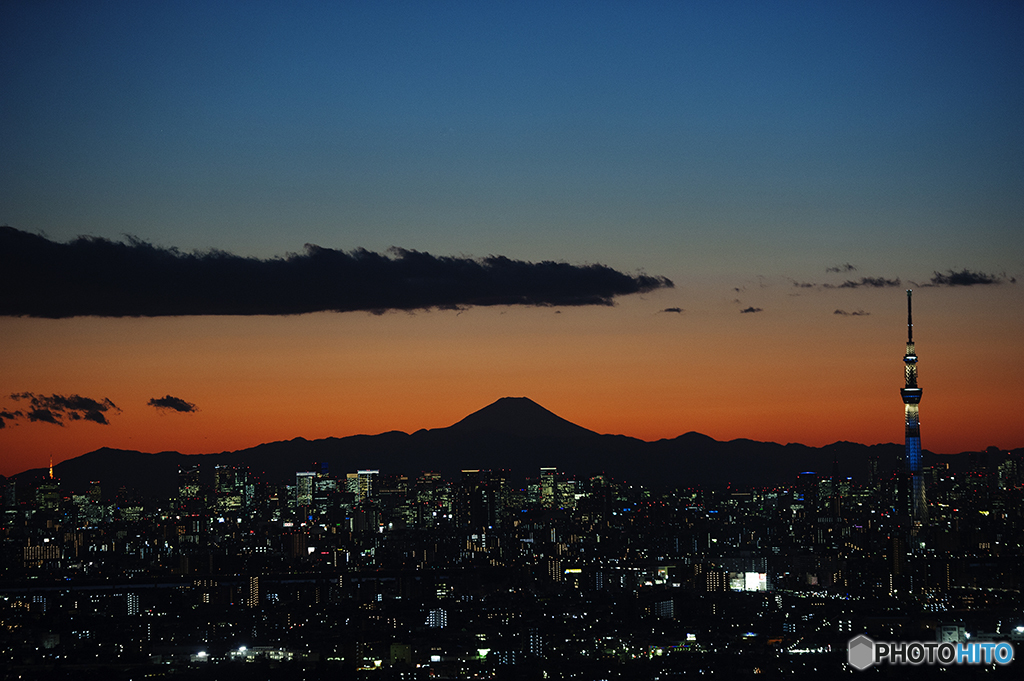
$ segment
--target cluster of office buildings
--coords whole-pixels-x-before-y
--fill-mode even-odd
[[[51,477],[5,496],[0,616],[3,668],[31,676],[32,671],[125,666],[181,674],[222,665],[253,664],[275,669],[340,671],[369,678],[541,678],[578,678],[629,670],[633,677],[708,669],[819,671],[842,664],[842,645],[857,632],[883,639],[935,640],[944,634],[1011,640],[1024,621],[1020,592],[1024,564],[1021,462],[996,451],[978,457],[971,471],[953,475],[939,465],[921,469],[928,484],[928,521],[914,523],[901,508],[902,461],[873,461],[865,484],[833,470],[802,473],[788,487],[739,489],[646,489],[602,476],[581,479],[549,467],[523,482],[502,471],[465,469],[455,481],[430,472],[413,477],[369,469],[335,475],[324,467],[298,472],[287,485],[266,484],[244,466],[183,467],[173,499],[135,499],[103,490],[101,480],[84,490],[65,490]]]

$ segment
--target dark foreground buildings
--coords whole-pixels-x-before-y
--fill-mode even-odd
[[[960,474],[937,466],[921,470],[929,484],[929,522],[918,527],[913,548],[906,540],[899,491],[903,462],[875,460],[860,482],[837,471],[801,474],[791,485],[771,488],[646,489],[599,475],[583,479],[546,467],[533,479],[513,481],[505,471],[465,470],[458,479],[370,470],[332,475],[324,466],[301,472],[285,484],[267,484],[242,466],[221,466],[205,479],[199,470],[182,470],[174,498],[140,500],[94,483],[86,490],[63,489],[53,480],[7,489],[3,514],[0,584],[0,676],[7,678],[248,678],[415,679],[444,678],[543,679],[656,679],[708,675],[732,678],[856,673],[846,665],[846,644],[862,632],[877,640],[937,641],[941,636],[1019,643],[1024,632],[1021,461],[994,450]],[[1019,679],[1020,661],[1008,667],[980,665],[950,671]],[[930,677],[935,667],[876,667],[864,673]]]

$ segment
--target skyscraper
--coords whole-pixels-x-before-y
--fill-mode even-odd
[[[307,508],[312,505],[314,493],[314,484],[317,473],[310,471],[303,471],[301,472],[296,472],[295,501],[297,507],[303,507]]]
[[[540,503],[543,508],[557,508],[558,504],[557,468],[553,467],[542,467],[540,470]]]
[[[905,354],[903,360],[905,364],[905,387],[900,390],[905,409],[905,462],[904,472],[908,483],[906,487],[910,498],[906,502],[899,500],[904,506],[901,511],[908,514],[915,522],[927,520],[927,506],[922,468],[919,419],[918,406],[923,392],[917,383],[917,358],[913,336],[912,307],[912,290],[907,290],[908,314],[908,337]]]
[[[200,476],[199,465],[187,466],[179,465],[178,472],[178,512],[185,515],[198,515],[201,511],[203,506],[200,483]]]
[[[217,511],[222,513],[227,512],[237,512],[242,509],[246,498],[247,472],[244,467],[221,464],[214,467],[214,485]]]
[[[357,502],[361,502],[366,501],[374,497],[377,491],[377,478],[379,474],[379,470],[364,469],[357,471],[358,478],[357,498]]]

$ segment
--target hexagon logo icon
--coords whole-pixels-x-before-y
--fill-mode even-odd
[[[873,664],[874,660],[874,644],[873,640],[862,634],[850,640],[848,646],[848,663],[857,670],[864,670]]]

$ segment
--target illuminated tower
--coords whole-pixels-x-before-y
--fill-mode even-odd
[[[912,309],[912,291],[907,289],[908,315],[908,337],[904,359],[905,366],[905,387],[900,391],[905,407],[905,472],[908,483],[909,502],[904,510],[909,512],[914,521],[927,521],[927,506],[922,468],[918,406],[923,392],[917,382],[917,358],[913,336]]]

